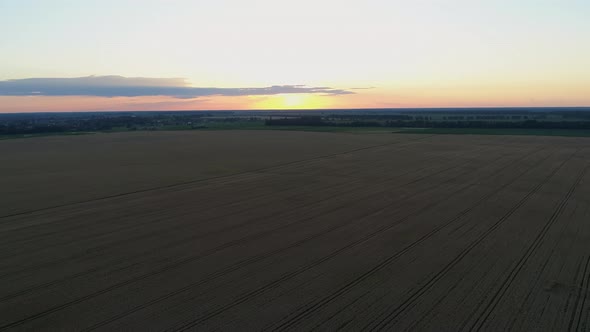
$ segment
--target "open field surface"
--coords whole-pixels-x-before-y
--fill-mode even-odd
[[[398,129],[391,129],[392,132],[408,133],[437,134],[469,135],[521,135],[544,136],[584,137],[590,137],[590,130],[586,129],[539,129],[531,128],[527,129],[523,128],[519,129],[515,128],[400,128]]]
[[[0,141],[0,330],[243,330],[419,330],[442,331],[473,330],[590,330],[590,171],[590,139],[562,137],[322,133],[278,131],[190,131],[47,137]]]
[[[269,132],[211,131],[176,131],[172,132],[143,132],[98,134],[75,136],[52,136],[0,141],[0,198],[3,203],[0,207],[0,216],[113,195],[232,174],[356,149],[406,139],[402,137],[377,137],[368,135],[358,136],[310,133],[283,132],[279,133]]]

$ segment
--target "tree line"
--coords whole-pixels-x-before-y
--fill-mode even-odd
[[[424,120],[387,120],[383,121],[373,120],[352,120],[348,121],[344,120],[334,121],[326,120],[318,116],[303,116],[305,117],[293,118],[267,119],[264,123],[268,126],[325,126],[348,127],[392,127],[425,128],[495,128],[550,129],[590,129],[590,121],[542,121],[534,120],[512,121],[472,120],[467,121],[455,120],[438,121],[425,118]]]

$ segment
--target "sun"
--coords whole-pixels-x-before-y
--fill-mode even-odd
[[[300,94],[280,94],[268,97],[255,103],[253,108],[268,109],[314,109],[321,108],[326,106],[326,101],[317,96],[302,93]]]
[[[295,108],[304,106],[306,102],[307,96],[303,94],[286,94],[282,96],[282,102],[284,107],[289,108]]]

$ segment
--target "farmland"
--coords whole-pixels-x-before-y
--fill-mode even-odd
[[[568,137],[405,134],[380,133],[366,134],[250,130],[198,131],[134,132],[72,136],[55,136],[0,140],[0,330],[293,330],[420,330],[443,331],[468,330],[590,330],[590,245],[590,138]]]
[[[356,133],[363,132],[381,132],[494,135],[529,135],[583,137],[590,137],[590,108],[585,107],[555,108],[467,108],[445,109],[359,109],[256,111],[215,111],[137,112],[96,112],[0,114],[0,140],[8,139],[63,135],[82,135],[98,133],[149,131],[226,130],[276,130]]]

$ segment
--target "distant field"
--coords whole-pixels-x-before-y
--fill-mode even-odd
[[[198,131],[243,130],[257,130],[255,131],[266,130],[299,131],[316,132],[369,133],[373,133],[377,132],[384,133],[390,133],[396,131],[396,128],[390,128],[354,127],[335,127],[327,126],[323,127],[313,126],[265,126],[263,121],[258,122],[236,122],[232,123],[214,122],[209,123],[201,127],[196,128],[188,126],[165,126],[161,127],[156,130],[141,130],[131,131],[124,127],[114,128],[110,130],[100,132],[68,132],[46,133],[26,134],[4,135],[0,135],[0,140],[31,138],[39,137],[79,135],[117,133],[124,133],[161,131]]]
[[[0,140],[14,139],[33,138],[37,137],[58,136],[73,136],[91,134],[95,134],[91,132],[59,132],[57,133],[45,133],[27,134],[5,135],[0,135]]]
[[[505,128],[406,128],[384,127],[357,127],[335,126],[265,126],[263,122],[257,122],[217,123],[213,122],[202,128],[194,128],[178,126],[163,127],[156,130],[160,132],[175,131],[225,131],[229,130],[268,131],[293,131],[314,132],[368,134],[383,133],[430,134],[474,135],[518,135],[541,136],[587,137],[590,137],[590,130],[582,129],[527,129]],[[97,134],[97,132],[65,132],[61,133],[33,134],[0,136],[0,140],[29,138],[53,136],[70,136],[80,135]],[[129,133],[130,131],[125,128],[115,128],[100,134],[115,133]],[[145,130],[140,130],[136,132],[152,132]]]
[[[381,133],[366,135],[264,130],[193,130],[40,137],[0,141],[0,281],[0,330],[174,330],[293,330],[428,330],[437,331],[482,330],[495,331],[584,330],[590,328],[590,302],[587,295],[590,282],[590,138],[527,136],[446,135]]]
[[[491,129],[484,128],[480,129],[476,128],[401,128],[397,130],[391,130],[401,133],[409,133],[414,134],[418,133],[427,134],[434,134],[473,135],[521,135],[544,136],[554,136],[577,137],[590,137],[590,130],[564,129],[524,129],[502,128],[489,128]]]
[[[315,133],[302,134],[294,132],[251,131],[195,131],[103,133],[78,136],[63,136],[57,135],[0,141],[0,171],[3,175],[0,179],[0,201],[0,216],[36,208],[41,208],[165,185],[231,174],[331,153],[337,153],[361,147],[406,139],[405,137],[375,137],[371,135],[360,137],[335,136],[331,134]]]

